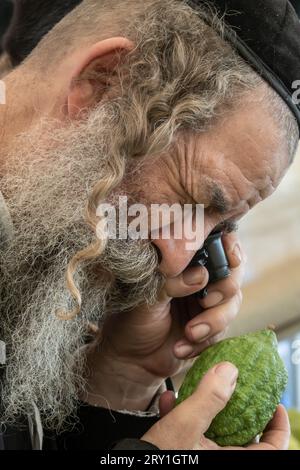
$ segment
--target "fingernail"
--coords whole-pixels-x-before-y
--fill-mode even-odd
[[[218,291],[212,291],[208,293],[208,294],[205,298],[205,305],[208,309],[209,308],[218,304],[222,301],[223,301],[224,297],[222,293]]]
[[[191,331],[194,339],[197,343],[198,342],[206,337],[207,337],[210,332],[211,329],[209,325],[208,324],[200,323],[201,324],[197,324],[191,327]]]
[[[241,248],[239,244],[236,244],[233,250],[233,255],[240,261],[238,262],[242,262],[242,257]]]
[[[190,345],[186,343],[180,343],[175,346],[175,352],[177,357],[181,358],[189,356],[193,351],[194,350],[193,346]]]
[[[196,268],[189,268],[189,270],[183,273],[183,281],[184,281],[186,285],[191,285],[189,286],[201,284],[203,281],[205,270],[204,268],[194,267]]]
[[[224,362],[217,366],[215,373],[221,377],[224,378],[233,385],[234,385],[237,379],[238,375],[238,369],[232,364],[228,362]]]

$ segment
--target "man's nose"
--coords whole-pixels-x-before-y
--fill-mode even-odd
[[[184,270],[188,265],[196,252],[195,248],[194,250],[187,249],[188,241],[184,239],[174,239],[162,239],[152,240],[152,242],[156,247],[159,251],[161,256],[161,261],[159,267],[161,272],[167,277],[172,278],[177,276],[184,271]]]

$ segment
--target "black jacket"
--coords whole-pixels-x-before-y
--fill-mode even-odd
[[[78,408],[77,421],[73,428],[70,431],[57,435],[52,432],[45,432],[43,440],[42,450],[62,451],[85,450],[157,450],[157,448],[151,444],[141,440],[141,438],[158,420],[159,416],[144,416],[142,417],[118,412],[107,409],[94,407],[81,403]],[[32,433],[25,418],[16,428],[6,427],[5,432],[0,433],[0,450],[36,450],[32,437]]]

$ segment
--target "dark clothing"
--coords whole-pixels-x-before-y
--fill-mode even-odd
[[[123,441],[122,446],[128,445],[132,446],[136,445],[138,449],[143,449],[143,443],[135,441],[142,437],[158,420],[158,417],[141,417],[122,413],[105,409],[82,404],[78,410],[78,423],[72,431],[64,433],[58,436],[46,436],[44,443],[44,449],[67,450],[92,450],[103,449],[108,450],[114,448],[120,441],[124,439],[128,440],[127,444]],[[128,447],[123,448],[128,450]]]
[[[30,434],[28,426],[18,429],[7,427],[4,433],[0,433],[0,450],[32,450],[32,446]]]
[[[107,409],[94,407],[83,403],[79,405],[77,416],[78,420],[72,430],[63,433],[57,436],[49,432],[45,432],[43,443],[43,450],[63,451],[84,450],[152,450],[157,448],[146,442],[139,440],[158,420],[159,416],[144,416],[142,417],[118,412]],[[23,422],[19,429],[7,428],[4,434],[0,434],[0,450],[32,450],[32,445],[29,427]]]
[[[10,23],[13,10],[13,6],[10,0],[0,0],[0,54],[2,51],[2,39]]]

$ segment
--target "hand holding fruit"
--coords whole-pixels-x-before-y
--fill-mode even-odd
[[[209,294],[205,299],[199,300],[192,295],[207,286],[208,280],[207,269],[200,267],[188,268],[176,278],[167,279],[164,287],[156,304],[152,306],[143,305],[133,311],[116,315],[106,321],[101,336],[89,355],[90,369],[95,371],[94,376],[89,378],[90,386],[90,394],[84,399],[90,403],[107,407],[107,399],[112,409],[145,410],[165,378],[175,375],[190,365],[190,358],[197,355],[223,334],[240,309],[242,296],[240,289],[244,274],[245,258],[241,250],[236,233],[223,235],[223,243],[231,269],[231,276],[208,287]]]
[[[270,330],[263,330],[238,337],[226,339],[205,350],[190,369],[180,389],[177,404],[183,401],[192,394],[199,381],[210,368],[221,362],[227,361],[232,363],[239,369],[239,377],[235,391],[230,401],[214,420],[205,435],[221,446],[245,445],[250,442],[263,431],[273,416],[277,406],[280,401],[288,380],[287,372],[284,364],[278,353],[278,345],[275,333]]]
[[[288,417],[284,408],[280,405],[258,444],[251,444],[246,447],[220,447],[214,442],[204,436],[216,415],[223,410],[234,392],[238,375],[238,371],[234,365],[225,362],[215,366],[207,372],[192,395],[173,409],[175,398],[170,391],[161,396],[161,413],[166,415],[159,421],[141,438],[163,450],[222,450],[226,449],[233,450],[283,450],[288,448],[290,431]]]

